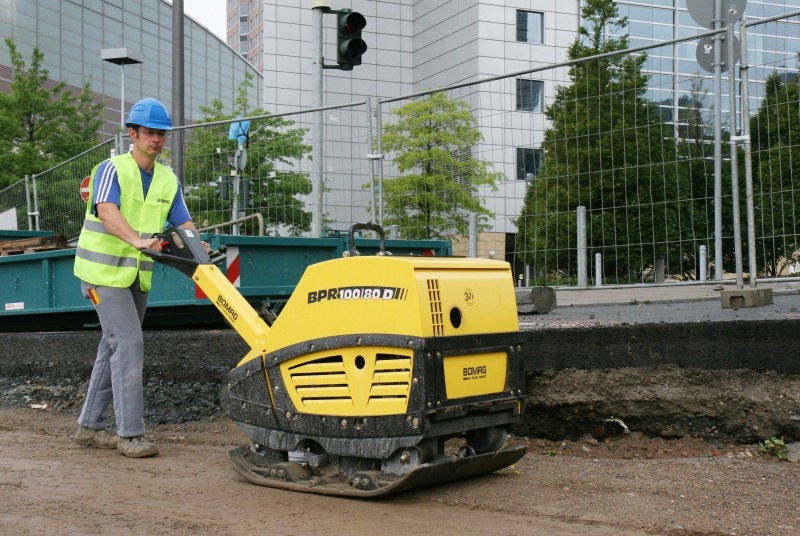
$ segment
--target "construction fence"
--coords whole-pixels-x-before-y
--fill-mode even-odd
[[[800,47],[800,12],[740,25],[734,42],[743,60],[717,77],[697,59],[710,41],[726,47],[725,31],[697,32],[682,38],[396,98],[371,100],[325,108],[179,127],[172,135],[183,144],[180,158],[165,150],[163,160],[181,171],[186,201],[199,227],[224,233],[311,236],[317,208],[322,236],[345,233],[354,222],[373,221],[408,239],[447,238],[454,240],[454,253],[509,260],[521,284],[580,285],[686,282],[748,276],[751,280],[796,274],[800,229],[794,209],[800,199],[800,83],[797,51]],[[85,207],[78,185],[98,162],[127,143],[122,139],[105,143],[47,172],[31,177],[0,192],[0,226],[51,230],[73,240],[79,233]],[[322,154],[314,161],[314,124],[322,117]]]

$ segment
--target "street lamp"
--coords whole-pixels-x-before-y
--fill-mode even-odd
[[[144,57],[142,53],[126,47],[121,48],[109,48],[101,50],[101,60],[121,66],[121,97],[120,101],[121,123],[121,131],[125,132],[125,108],[124,85],[124,66],[132,64],[140,64],[144,62]]]

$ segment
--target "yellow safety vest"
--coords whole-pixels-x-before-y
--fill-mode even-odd
[[[90,284],[123,288],[131,287],[138,273],[141,291],[150,291],[154,261],[122,240],[109,233],[101,220],[92,213],[94,181],[99,164],[92,171],[89,186],[89,200],[82,230],[77,245],[74,268],[74,275]],[[174,172],[156,162],[151,184],[145,199],[140,170],[131,152],[109,159],[116,169],[121,192],[120,207],[121,214],[141,237],[148,238],[163,230],[179,184]]]

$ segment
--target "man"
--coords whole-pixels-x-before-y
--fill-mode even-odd
[[[92,171],[89,188],[91,197],[77,246],[74,273],[81,281],[82,292],[92,303],[99,317],[102,333],[83,408],[78,419],[79,427],[75,439],[77,444],[99,448],[115,448],[123,455],[136,458],[154,456],[159,452],[158,446],[144,438],[143,397],[142,377],[144,353],[141,324],[145,313],[154,262],[140,251],[146,249],[161,251],[161,242],[152,235],[163,230],[166,224],[197,230],[187,210],[179,182],[173,172],[157,161],[172,125],[166,106],[154,98],[145,98],[131,108],[126,124],[132,144],[130,152],[103,161]],[[112,399],[117,427],[117,435],[109,434],[105,429]]]

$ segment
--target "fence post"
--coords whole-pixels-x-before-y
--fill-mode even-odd
[[[747,57],[747,33],[745,24],[740,23],[740,33],[741,55],[740,62],[741,88],[742,137],[744,146],[746,197],[747,238],[748,246],[750,283],[751,288],[756,288],[757,264],[756,253],[753,180],[752,163],[752,147],[750,137],[749,80]]]
[[[602,253],[595,253],[595,286],[602,286],[603,282],[602,267]]]
[[[707,246],[701,245],[699,248],[699,281],[707,281]]]
[[[28,230],[34,230],[33,213],[31,202],[30,186],[29,185],[30,176],[25,174],[24,180],[25,184],[26,204],[26,212],[28,224]]]
[[[586,206],[577,206],[577,255],[578,287],[587,287],[587,252],[586,221]]]
[[[377,154],[381,156],[381,161],[378,167],[378,190],[377,194],[378,200],[378,225],[383,226],[384,217],[383,186],[383,160],[382,137],[382,106],[380,100],[379,100],[376,106],[376,119],[377,141]]]
[[[370,195],[370,207],[373,220],[380,225],[378,215],[376,210],[375,193],[375,178],[374,167],[375,155],[372,154],[373,150],[372,113],[371,99],[368,95],[365,103],[367,114],[367,118],[368,128],[367,132],[368,136],[368,152],[367,156],[369,165]]]
[[[743,289],[743,267],[740,216],[740,209],[738,171],[738,152],[735,133],[737,117],[736,112],[736,87],[734,57],[734,25],[729,23],[727,31],[727,41],[729,64],[728,69],[729,91],[729,122],[731,135],[730,146],[731,177],[733,221],[734,231],[734,249],[737,289]]]
[[[722,181],[721,100],[722,91],[721,86],[722,42],[723,36],[719,34],[714,34],[714,46],[713,114],[714,118],[714,207],[715,271],[715,280],[723,280],[722,219]],[[714,5],[714,12],[713,25],[714,29],[721,29],[724,24],[722,17],[722,4],[721,0],[715,0]]]
[[[38,231],[40,230],[40,218],[39,201],[37,181],[36,174],[31,175],[31,179],[33,195],[33,211],[29,214],[33,216],[33,221],[34,223],[33,228]]]
[[[665,279],[665,261],[663,258],[657,257],[654,264],[654,283],[663,283]]]
[[[474,258],[478,256],[478,235],[477,214],[471,213],[469,216],[469,243],[468,256]]]
[[[388,229],[389,229],[389,238],[393,240],[395,240],[399,238],[399,225],[394,224],[396,225],[390,225]]]

